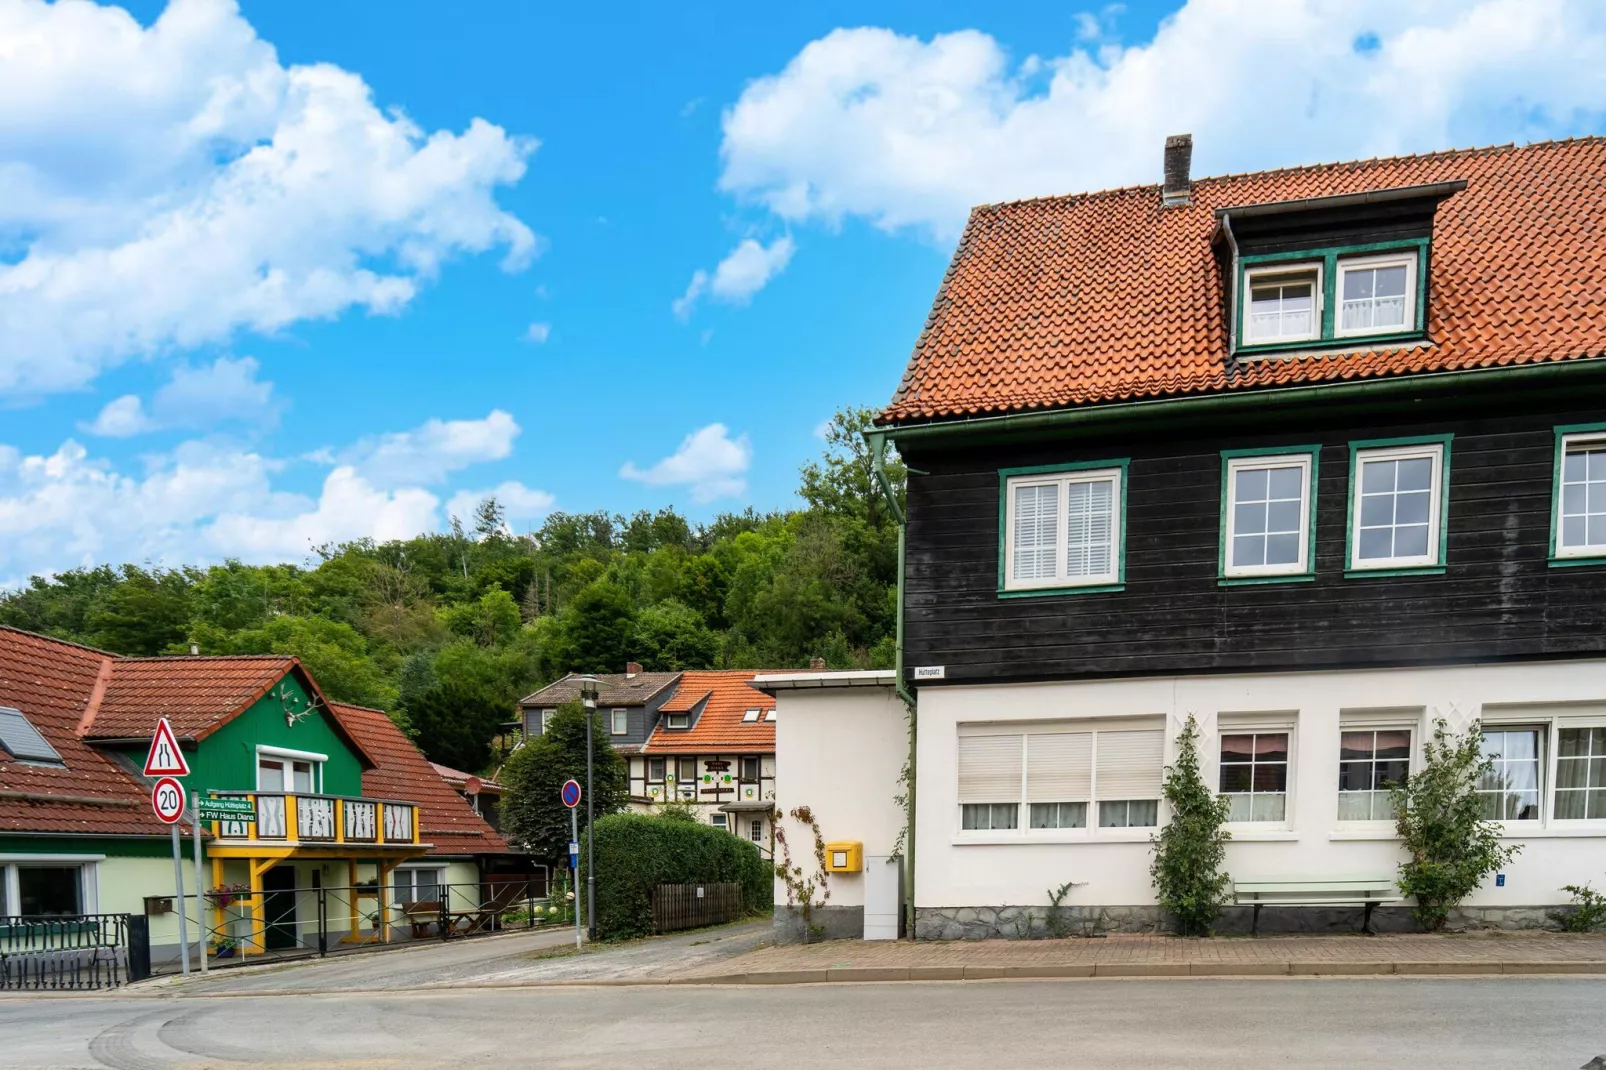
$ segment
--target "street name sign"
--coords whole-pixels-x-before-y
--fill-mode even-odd
[[[198,796],[196,801],[199,808],[198,821],[228,821],[251,822],[257,820],[253,799],[233,797],[213,798]]]

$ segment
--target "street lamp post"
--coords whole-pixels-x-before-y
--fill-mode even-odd
[[[587,857],[590,863],[586,866],[588,939],[594,942],[597,935],[595,908],[595,883],[596,863],[593,818],[593,724],[598,704],[599,682],[595,676],[587,674],[580,678],[581,701],[585,712],[587,761],[585,793],[585,801],[587,812]]]

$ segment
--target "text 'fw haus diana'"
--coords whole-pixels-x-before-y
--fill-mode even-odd
[[[1461,921],[1506,926],[1534,925],[1576,885],[1606,874],[1606,181],[1606,139],[1442,153],[1189,180],[1190,137],[1167,141],[1163,184],[976,207],[895,394],[870,437],[874,452],[893,445],[909,467],[900,596],[901,655],[896,673],[760,677],[779,697],[780,810],[811,805],[828,841],[862,841],[865,858],[888,855],[906,834],[901,895],[917,936],[1015,936],[1040,925],[1049,890],[1074,881],[1064,905],[1106,929],[1160,924],[1149,874],[1152,834],[1168,819],[1161,779],[1189,714],[1201,724],[1204,778],[1230,801],[1228,870],[1235,881],[1392,881],[1401,857],[1387,785],[1412,775],[1438,718],[1457,731],[1479,720],[1494,771],[1482,781],[1486,814],[1522,852],[1462,905]],[[866,882],[849,873],[833,885],[829,928],[856,932]],[[1286,911],[1277,926],[1354,925],[1356,912]],[[915,772],[910,811],[895,802],[906,761]],[[1380,924],[1404,924],[1404,905],[1379,910]]]

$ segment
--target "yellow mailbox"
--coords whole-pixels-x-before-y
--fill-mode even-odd
[[[863,852],[862,841],[840,841],[826,844],[826,864],[825,868],[827,872],[861,872],[863,867]]]

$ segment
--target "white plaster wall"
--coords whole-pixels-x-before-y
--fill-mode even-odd
[[[916,904],[920,907],[1047,905],[1047,890],[1069,880],[1086,882],[1066,899],[1067,905],[1141,905],[1155,902],[1148,873],[1151,830],[1070,830],[1052,833],[961,833],[957,797],[957,727],[963,723],[1021,724],[1030,722],[1163,716],[1168,727],[1167,762],[1174,758],[1175,736],[1190,712],[1198,717],[1204,736],[1201,746],[1206,782],[1216,783],[1218,721],[1262,716],[1295,722],[1291,741],[1289,820],[1281,825],[1233,825],[1226,866],[1235,878],[1393,875],[1402,856],[1389,823],[1340,822],[1336,815],[1340,718],[1386,717],[1415,726],[1416,766],[1434,717],[1443,716],[1458,730],[1479,715],[1487,722],[1569,718],[1571,723],[1606,724],[1606,661],[1589,661],[1342,672],[1191,677],[924,689],[919,696]],[[1504,888],[1490,882],[1466,902],[1470,906],[1530,906],[1568,902],[1560,885],[1600,879],[1606,872],[1606,821],[1567,824],[1545,821],[1507,824],[1508,838],[1523,850],[1507,868]],[[873,727],[841,719],[830,747],[841,755],[882,744]],[[784,729],[808,721],[807,713],[780,721]]]
[[[811,807],[826,841],[862,841],[865,856],[889,854],[904,823],[904,812],[893,799],[901,790],[897,780],[908,752],[907,724],[904,705],[888,687],[859,687],[777,691],[777,814],[785,814],[802,804]],[[790,842],[794,862],[812,874],[814,866],[812,832],[788,816],[778,819]],[[830,878],[831,906],[863,906],[864,900],[863,874],[835,874]],[[786,886],[776,881],[776,905],[786,904]]]

